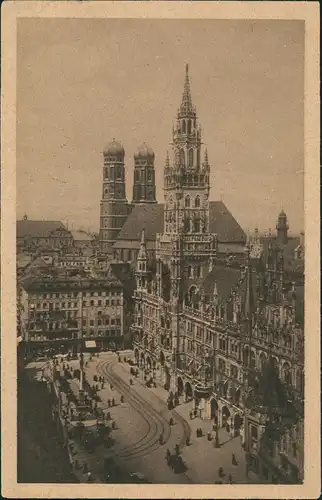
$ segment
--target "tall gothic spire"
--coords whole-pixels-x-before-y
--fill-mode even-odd
[[[186,65],[185,80],[184,85],[184,89],[182,98],[182,102],[180,108],[180,112],[185,114],[194,113],[194,108],[192,104],[192,103],[189,78],[189,67],[187,63]]]

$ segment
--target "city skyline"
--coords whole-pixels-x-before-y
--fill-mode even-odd
[[[27,213],[30,219],[69,219],[69,226],[89,228],[98,231],[103,159],[102,148],[115,137],[125,148],[127,200],[132,201],[133,156],[138,146],[144,141],[155,151],[157,201],[163,203],[163,171],[166,153],[170,147],[172,126],[181,98],[185,63],[189,64],[192,96],[203,131],[203,139],[208,151],[211,168],[211,199],[224,201],[246,232],[257,227],[263,232],[274,229],[278,214],[283,207],[288,216],[291,233],[297,233],[304,229],[303,182],[304,158],[303,113],[304,49],[303,24],[295,21],[232,21],[82,20],[37,20],[27,19],[18,23],[17,139],[17,219]],[[255,212],[252,205],[261,208]]]

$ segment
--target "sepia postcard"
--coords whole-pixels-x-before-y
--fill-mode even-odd
[[[7,498],[211,498],[314,499],[320,496],[320,318],[319,5],[315,2],[70,2],[16,1],[2,4],[2,126],[1,283],[2,495]]]

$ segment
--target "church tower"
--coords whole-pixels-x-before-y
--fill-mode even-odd
[[[196,110],[192,102],[189,77],[189,68],[186,64],[184,87],[181,104],[177,113],[176,124],[173,130],[172,153],[172,158],[167,154],[164,172],[164,233],[157,235],[156,244],[156,251],[158,294],[162,292],[162,282],[166,273],[164,267],[170,272],[171,288],[170,300],[172,307],[172,344],[177,368],[184,357],[184,340],[180,333],[180,316],[184,302],[192,300],[192,295],[199,293],[204,279],[214,265],[217,243],[216,236],[209,233],[209,217],[210,167],[206,149],[201,160],[202,141],[201,136],[201,128],[198,122]]]
[[[133,197],[132,204],[151,203],[156,203],[155,171],[154,166],[155,155],[152,149],[148,147],[144,142],[138,149],[134,156],[134,168],[133,191]]]
[[[282,210],[279,215],[278,218],[276,226],[277,234],[277,244],[282,245],[286,245],[288,241],[288,230],[289,228],[288,224],[287,217],[284,211]]]
[[[119,232],[126,220],[128,213],[128,205],[125,192],[125,175],[124,160],[125,152],[122,145],[114,140],[104,148],[103,153],[104,162],[103,167],[103,184],[102,197],[100,207],[100,248],[103,253],[110,252]]]

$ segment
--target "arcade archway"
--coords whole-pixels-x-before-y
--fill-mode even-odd
[[[177,380],[177,388],[178,396],[181,396],[182,395],[184,390],[184,386],[183,381],[181,377],[178,377]]]
[[[217,401],[213,398],[210,403],[211,413],[211,419],[212,419],[216,422],[217,422],[218,416],[218,406]]]
[[[186,382],[185,387],[185,392],[186,400],[187,402],[192,400],[193,398],[193,390],[191,384],[188,382]]]
[[[225,427],[228,433],[230,431],[230,427],[229,423],[230,413],[229,408],[228,410],[227,406],[223,406],[222,411],[222,427]]]
[[[234,418],[234,435],[236,436],[240,435],[240,430],[243,423],[243,420],[241,416],[237,413]]]

